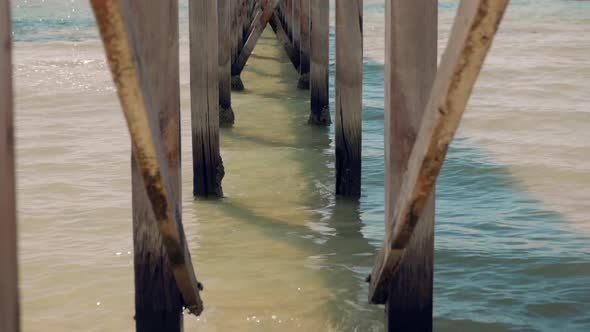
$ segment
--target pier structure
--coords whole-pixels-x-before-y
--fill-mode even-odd
[[[385,305],[387,331],[432,331],[433,291],[435,184],[473,88],[501,21],[509,0],[461,0],[447,46],[437,67],[437,0],[385,0],[385,90],[384,129],[385,187],[384,240],[368,280],[370,303]],[[199,293],[204,289],[196,277],[182,222],[180,167],[180,117],[178,1],[90,0],[104,46],[109,66],[130,134],[135,286],[135,318],[137,331],[182,331],[183,309],[198,316],[205,308]],[[196,198],[222,198],[224,170],[220,148],[220,127],[239,126],[240,110],[232,108],[231,95],[248,88],[240,76],[267,25],[271,27],[298,74],[294,89],[309,89],[309,126],[328,126],[332,124],[329,98],[330,0],[189,0],[191,123],[193,159],[193,193]],[[335,0],[335,101],[335,194],[355,201],[361,197],[363,50],[363,0]],[[0,330],[9,332],[19,331],[16,225],[11,38],[8,0],[0,0],[0,91],[0,268]]]

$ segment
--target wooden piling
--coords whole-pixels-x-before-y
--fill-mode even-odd
[[[220,126],[230,127],[234,124],[235,116],[231,104],[231,42],[230,38],[231,12],[231,0],[218,0],[218,24],[219,26],[218,33],[219,73],[219,120]]]
[[[237,2],[236,15],[237,15],[236,20],[236,30],[238,46],[237,47],[238,51],[243,48],[245,42],[244,19],[244,0],[233,0]]]
[[[309,79],[310,67],[309,50],[310,52],[310,4],[311,0],[300,0],[300,48],[299,67],[299,71],[300,77],[298,83],[298,88],[303,89],[309,89],[310,87]]]
[[[16,211],[15,176],[14,134],[13,107],[12,68],[11,54],[12,50],[10,27],[11,23],[9,11],[10,7],[7,0],[0,0],[0,212],[0,272],[0,321],[0,331],[7,332],[16,332],[20,331],[17,259],[17,234]]]
[[[509,0],[461,0],[447,47],[443,56],[433,84],[415,142],[410,154],[407,165],[407,171],[402,178],[398,196],[395,202],[392,219],[386,221],[386,232],[383,245],[377,257],[370,277],[369,300],[373,303],[382,304],[388,301],[390,283],[393,278],[411,278],[413,275],[397,277],[398,269],[413,236],[419,227],[434,189],[435,183],[442,167],[450,144],[458,127],[472,90],[503,16]],[[400,317],[390,323],[404,325],[398,321]],[[415,319],[407,316],[402,319]]]
[[[170,202],[174,207],[174,211],[181,211],[180,186],[180,125],[178,43],[178,4],[175,0],[164,2],[152,1],[147,5],[138,0],[120,0],[130,34],[130,42],[134,46],[136,56],[141,60],[138,68],[143,79],[143,90],[150,95],[152,104],[160,122],[160,136],[167,159],[168,174],[170,178]],[[182,297],[178,289],[168,261],[149,198],[146,192],[141,170],[133,155],[131,159],[132,185],[132,203],[135,288],[135,313],[136,331],[182,331]],[[157,26],[152,22],[160,22]]]
[[[293,47],[295,51],[295,55],[299,64],[300,64],[300,47],[301,31],[300,18],[301,0],[292,0],[292,23],[291,21],[292,26],[291,31],[292,29],[292,37]]]
[[[361,128],[363,65],[363,0],[337,0],[336,5],[336,123],[335,127],[336,155],[336,194],[343,196],[356,198],[360,197],[361,183]]]
[[[243,43],[245,43],[246,39],[249,34],[250,22],[250,20],[248,16],[248,0],[242,0],[242,23],[241,21],[242,37]]]
[[[234,57],[231,59],[233,64],[238,58],[242,49],[243,49],[247,40],[247,33],[248,27],[244,27],[245,22],[244,15],[245,0],[236,0],[235,16],[234,33],[235,35],[236,45]],[[241,78],[239,74],[232,74],[231,79],[231,89],[234,91],[242,91],[246,89]]]
[[[253,26],[246,42],[237,59],[232,65],[231,72],[232,70],[232,77],[239,76],[244,68],[258,41],[275,10],[278,4],[279,0],[269,0],[263,10],[257,13],[252,24]]]
[[[181,309],[183,305],[192,313],[199,315],[204,308],[199,293],[200,285],[195,276],[181,220],[180,199],[179,103],[178,70],[178,9],[176,1],[147,3],[137,0],[90,0],[94,12],[105,49],[109,66],[116,86],[131,138],[134,164],[134,194],[142,184],[144,201],[135,193],[133,198],[134,216],[134,260],[136,271],[136,322],[138,331],[180,330],[182,324]],[[160,22],[163,26],[156,25],[152,22]],[[177,289],[182,297],[177,296]]]
[[[329,46],[330,42],[329,37],[329,13],[330,7],[329,0],[313,0],[311,2],[310,45],[310,88],[311,108],[308,123],[314,125],[323,126],[327,126],[331,124],[331,117],[329,109]]]
[[[395,198],[400,195],[401,180],[407,170],[408,161],[435,77],[437,66],[437,0],[394,0],[386,2],[385,116],[385,220],[393,219]],[[434,239],[434,190],[426,203],[418,226],[394,277],[391,281],[386,311],[386,326],[388,331],[432,331]]]
[[[277,38],[283,46],[287,55],[291,61],[297,70],[295,55],[294,57],[294,50],[290,41],[284,29],[280,19],[276,11],[272,16],[269,22]]]
[[[231,54],[231,63],[234,63],[238,56],[239,52],[238,34],[242,32],[238,28],[238,9],[239,11],[238,1],[230,1],[231,20],[230,27],[230,32]],[[230,84],[233,91],[240,91],[244,90],[243,84],[239,76],[234,78],[232,75]]]
[[[190,61],[191,89],[191,113],[193,157],[193,192],[196,197],[223,197],[221,183],[225,172],[220,154],[219,139],[219,102],[219,95],[218,91],[219,83],[218,27],[217,14],[218,0],[190,0],[189,5]]]
[[[285,2],[285,23],[284,27],[290,40],[292,41],[292,12],[293,14],[292,1],[294,0],[284,0]]]
[[[281,25],[285,24],[285,0],[281,1],[279,1],[279,5],[277,9],[277,13],[281,22]],[[284,30],[285,30],[284,26],[283,29]],[[286,34],[287,34],[286,30],[285,33]],[[288,39],[288,36],[287,37]]]

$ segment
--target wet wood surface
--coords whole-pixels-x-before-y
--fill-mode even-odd
[[[330,38],[329,34],[330,4],[329,0],[312,0],[310,10],[310,93],[311,105],[309,123],[313,125],[327,126],[331,124],[331,117],[329,109],[329,50]]]
[[[161,128],[159,114],[151,95],[147,81],[148,74],[141,64],[136,37],[129,36],[133,31],[127,27],[124,19],[134,15],[129,6],[121,6],[119,0],[92,0],[91,3],[104,45],[108,62],[127,123],[132,143],[134,159],[140,169],[145,191],[151,205],[151,210],[158,226],[159,234],[164,245],[168,263],[183,299],[184,305],[189,311],[197,315],[203,311],[203,305],[199,292],[199,284],[195,276],[181,220],[181,212],[178,208],[172,178],[169,174],[169,157],[165,149],[160,133]],[[168,53],[168,49],[158,48],[153,51]],[[154,0],[152,4],[159,3]]]
[[[408,170],[403,178],[393,211],[393,218],[386,221],[386,233],[384,243],[376,259],[370,279],[369,300],[373,303],[385,303],[389,294],[388,288],[411,238],[423,215],[446,156],[450,144],[458,127],[471,92],[500,23],[509,0],[462,0],[460,4],[450,37],[433,85],[407,166]]]
[[[229,126],[233,125],[235,118],[231,102],[231,42],[230,38],[231,28],[231,0],[218,0],[218,46],[219,68],[218,78],[219,82],[219,120],[221,126]]]
[[[219,99],[218,88],[219,84],[218,71],[219,58],[218,53],[218,41],[217,0],[194,0],[189,3],[190,62],[191,94],[192,153],[193,159],[193,192],[196,197],[223,197],[221,183],[225,173],[220,153],[219,132]]]
[[[278,4],[279,0],[268,0],[263,9],[257,13],[252,23],[254,26],[244,46],[241,50],[236,60],[232,65],[232,77],[240,74],[244,68],[258,41],[275,10]]]
[[[309,89],[309,82],[310,62],[309,58],[310,44],[310,12],[311,0],[300,0],[301,3],[300,8],[300,59],[299,72],[300,76],[298,84],[298,88],[303,89]]]
[[[16,332],[20,330],[19,312],[17,260],[17,235],[15,181],[14,127],[13,112],[13,92],[11,51],[12,53],[10,18],[9,12],[10,6],[7,0],[0,0],[0,272],[0,331],[11,332]]]
[[[336,191],[337,195],[354,198],[360,197],[361,185],[361,165],[362,115],[363,57],[363,0],[348,0],[346,1],[336,1],[336,105],[335,128],[336,162]]]
[[[407,169],[407,164],[418,133],[424,110],[429,97],[437,70],[437,27],[438,1],[434,0],[393,0],[386,3],[385,121],[385,220],[393,220],[395,199],[399,196],[402,179]],[[432,319],[434,244],[434,191],[425,205],[420,221],[395,274],[390,282],[388,299],[386,309],[386,325],[388,331],[432,331]]]

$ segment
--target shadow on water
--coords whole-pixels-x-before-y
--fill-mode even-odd
[[[274,36],[267,31],[256,46],[264,49],[250,60],[243,78],[247,90],[239,94],[243,98],[254,98],[265,104],[286,108],[288,116],[277,117],[276,121],[288,121],[280,126],[290,129],[285,133],[273,136],[255,128],[257,122],[246,127],[238,125],[231,129],[222,130],[222,145],[229,140],[240,142],[227,149],[264,148],[290,152],[283,161],[272,166],[279,168],[292,164],[298,171],[289,177],[296,177],[300,186],[296,191],[303,194],[293,198],[293,205],[276,206],[275,211],[258,209],[230,194],[222,201],[216,204],[224,215],[254,228],[266,238],[281,242],[304,252],[307,257],[301,268],[309,270],[320,277],[321,283],[320,287],[328,294],[315,304],[322,307],[318,317],[305,317],[304,319],[325,320],[319,324],[329,330],[348,331],[369,331],[382,329],[382,309],[367,303],[366,271],[372,266],[375,249],[363,235],[359,202],[334,198],[334,174],[330,130],[309,126],[306,121],[309,113],[309,91],[296,90],[297,75],[282,49],[273,55],[263,54],[265,48],[274,48],[278,46]],[[262,80],[276,80],[271,83],[286,85],[266,93],[258,84],[264,87],[265,82],[253,82],[252,77]],[[298,218],[289,216],[287,221],[278,217],[276,209],[287,210],[280,212],[291,216],[302,210],[301,216],[305,221],[299,222]],[[270,62],[280,65],[278,72],[264,66]],[[239,106],[235,106],[237,122],[241,114]],[[271,255],[282,255],[277,251]],[[286,111],[281,108],[277,113]],[[266,126],[273,125],[272,120]]]

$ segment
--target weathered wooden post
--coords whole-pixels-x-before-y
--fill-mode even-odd
[[[288,32],[286,26],[286,12],[287,0],[283,0],[279,2],[279,17],[284,31],[287,36],[288,39],[289,37]]]
[[[242,23],[241,27],[242,31],[242,47],[245,42],[248,35],[248,31],[250,27],[250,21],[248,15],[248,0],[242,0]]]
[[[17,254],[17,236],[15,182],[14,138],[13,117],[13,99],[11,49],[11,22],[9,12],[10,8],[8,0],[0,0],[0,141],[0,272],[0,331],[7,332],[16,332],[20,330],[18,289]]]
[[[310,83],[311,105],[310,116],[308,122],[313,125],[326,126],[331,125],[331,118],[329,108],[329,10],[329,0],[313,0],[311,3],[310,45]]]
[[[239,77],[255,47],[266,26],[273,15],[279,1],[277,0],[268,0],[266,4],[262,10],[258,11],[252,23],[251,33],[250,33],[244,46],[240,51],[239,55],[231,67],[232,77]]]
[[[300,61],[300,45],[301,31],[300,18],[301,12],[300,14],[301,0],[292,0],[292,14],[291,18],[292,20],[291,24],[292,38],[293,47],[295,51],[295,55],[297,63],[301,62]]]
[[[230,1],[231,11],[231,20],[230,29],[231,51],[231,63],[233,63],[238,56],[239,52],[239,47],[238,36],[241,31],[238,27],[238,9],[239,11],[238,1]],[[242,81],[239,77],[235,78],[232,75],[231,80],[231,89],[235,91],[242,91],[244,88]]]
[[[218,33],[219,43],[219,102],[219,120],[220,126],[232,126],[235,120],[235,116],[231,104],[231,42],[230,38],[231,12],[231,0],[218,0],[218,22],[219,28]]]
[[[180,109],[178,29],[178,2],[174,0],[164,2],[152,1],[148,3],[138,0],[121,0],[121,4],[130,33],[131,44],[135,46],[136,56],[141,59],[139,70],[143,79],[143,88],[151,97],[154,109],[160,120],[160,135],[168,160],[168,173],[171,185],[170,199],[175,211],[181,211],[180,150]],[[132,181],[132,200],[135,288],[135,318],[137,331],[182,331],[182,298],[169,265],[150,202],[145,189],[141,171],[133,155],[131,159]]]
[[[285,29],[290,40],[292,41],[293,37],[292,36],[292,12],[293,14],[292,1],[294,0],[284,0],[285,2]]]
[[[193,192],[195,196],[204,197],[223,197],[221,183],[225,172],[220,154],[219,131],[219,102],[219,95],[218,91],[219,83],[218,24],[217,18],[218,0],[190,0],[189,7],[190,57],[191,93],[191,110],[193,157]]]
[[[394,203],[400,192],[401,181],[406,171],[409,158],[432,87],[437,67],[437,0],[390,0],[386,5],[385,111],[385,220],[392,220],[394,213]],[[386,308],[386,322],[388,331],[432,331],[434,237],[434,190],[424,208],[423,214],[395,275],[390,283],[390,292]]]
[[[336,194],[343,196],[356,198],[360,197],[361,185],[361,126],[363,67],[363,0],[336,0],[336,123],[335,127],[336,157]]]
[[[503,16],[508,0],[461,0],[448,44],[433,82],[429,84],[425,78],[433,69],[433,55],[436,42],[435,23],[436,1],[422,0],[410,3],[421,5],[415,7],[402,0],[390,2],[387,8],[387,43],[386,93],[386,172],[388,199],[396,200],[392,208],[388,205],[386,215],[392,219],[385,220],[385,238],[369,279],[369,302],[377,304],[388,303],[388,331],[432,331],[432,281],[431,277],[432,255],[432,221],[434,187],[443,165],[450,144],[459,125],[470,95]],[[398,139],[397,149],[411,149],[405,166],[393,159],[398,157],[403,158],[408,154],[403,152],[392,152],[392,141]],[[413,112],[397,112],[425,105],[421,121],[415,118]],[[432,86],[426,103],[422,100],[424,93],[420,90]],[[399,184],[394,183],[394,175],[402,169],[406,170],[398,180]],[[409,123],[415,123],[418,127],[415,140]],[[414,67],[414,62],[423,60],[423,66]],[[405,144],[415,141],[411,148]],[[421,18],[421,25],[416,20],[417,16]],[[411,130],[402,133],[405,127]]]
[[[275,12],[270,18],[269,22],[276,36],[279,41],[283,46],[287,55],[291,61],[291,62],[295,67],[297,69],[296,61],[292,44],[287,35],[284,29],[283,24],[280,19],[278,14]],[[284,2],[279,2],[282,3]]]
[[[239,50],[244,47],[243,46],[245,41],[244,38],[244,33],[245,35],[244,28],[244,0],[234,0],[237,2],[236,15],[237,15],[236,19],[237,25],[236,30],[238,42],[238,46],[237,49]]]
[[[197,315],[202,312],[203,306],[199,292],[200,286],[195,276],[181,220],[180,177],[180,156],[178,56],[178,3],[174,1],[105,0],[90,0],[96,18],[105,49],[109,66],[114,80],[132,141],[133,160],[132,167],[133,201],[134,255],[136,295],[136,331],[180,331],[182,327],[182,306]]]
[[[303,89],[309,89],[310,87],[309,79],[310,65],[309,53],[310,49],[310,4],[311,0],[300,0],[300,27],[301,25],[300,34],[300,43],[299,72],[300,76],[298,84],[298,88]]]

